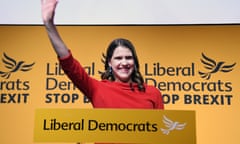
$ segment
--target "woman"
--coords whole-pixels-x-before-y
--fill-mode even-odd
[[[162,109],[164,108],[162,99],[161,94],[158,89],[152,86],[149,86],[143,83],[143,79],[139,71],[139,64],[137,56],[134,47],[130,41],[125,39],[117,39],[112,42],[108,47],[105,61],[105,71],[102,75],[102,79],[101,81],[94,79],[87,74],[79,62],[73,58],[71,52],[66,46],[60,36],[54,24],[54,15],[58,0],[42,0],[42,18],[47,31],[48,35],[53,47],[59,58],[59,60],[63,70],[78,88],[82,92],[89,98],[94,108],[130,108],[153,109]]]
[[[81,65],[78,61],[74,59],[70,50],[66,46],[60,36],[54,24],[54,15],[57,3],[57,0],[41,0],[42,6],[42,18],[50,40],[56,53],[57,53],[61,65],[63,70],[72,81],[90,100],[94,108],[130,108],[153,109],[163,109],[164,107],[160,91],[156,88],[152,86],[149,86],[143,83],[143,79],[139,71],[139,64],[136,52],[134,47],[130,41],[125,39],[117,39],[113,41],[108,47],[105,59],[105,72],[103,72],[101,78],[103,79],[100,81],[92,78],[86,73]]]

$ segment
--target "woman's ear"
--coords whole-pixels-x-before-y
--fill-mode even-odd
[[[111,64],[110,60],[108,63],[109,68],[110,67],[112,67]]]

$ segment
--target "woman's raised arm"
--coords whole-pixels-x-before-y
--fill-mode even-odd
[[[48,34],[49,38],[54,49],[57,55],[61,58],[66,56],[69,55],[69,51],[68,49],[61,38],[60,34],[58,32],[56,27],[54,23],[54,19],[56,7],[58,3],[58,0],[41,0],[42,12],[42,19]]]

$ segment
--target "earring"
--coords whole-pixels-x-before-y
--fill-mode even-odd
[[[113,73],[112,67],[110,66],[109,65],[108,72],[108,78],[110,81],[114,81],[115,79]]]
[[[138,71],[136,64],[135,63],[134,68],[135,72],[139,72]]]
[[[110,65],[109,70],[109,74],[112,75],[112,67]]]

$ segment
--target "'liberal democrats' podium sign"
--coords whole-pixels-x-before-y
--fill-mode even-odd
[[[126,109],[36,109],[35,118],[34,141],[37,142],[92,142],[111,143],[109,142],[118,143],[145,143],[154,144],[158,143],[167,144],[177,144],[181,143],[188,144],[196,144],[196,136],[195,111],[166,110],[148,110]]]

